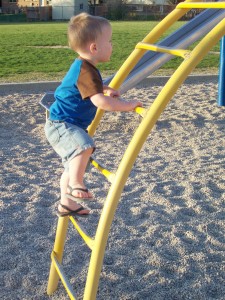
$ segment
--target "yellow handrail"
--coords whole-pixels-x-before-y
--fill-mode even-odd
[[[138,49],[142,49],[149,50],[157,52],[166,53],[177,56],[182,56],[180,57],[187,58],[189,56],[190,52],[189,50],[178,49],[167,47],[161,47],[156,45],[145,43],[141,42],[143,43],[138,43],[135,48]]]
[[[115,174],[109,171],[102,166],[96,161],[92,158],[90,158],[90,161],[94,167],[100,171],[107,179],[110,183],[112,183],[115,177]]]
[[[147,112],[147,109],[146,109],[142,107],[137,107],[133,110],[142,117],[145,117]]]
[[[225,7],[225,2],[205,2],[201,3],[201,2],[192,3],[182,2],[177,5],[176,8],[180,9],[188,9],[186,8],[193,9],[224,9]]]

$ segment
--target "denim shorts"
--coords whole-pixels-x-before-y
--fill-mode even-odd
[[[64,166],[67,172],[69,168],[68,162],[73,158],[89,148],[93,148],[93,152],[95,149],[95,145],[93,140],[86,131],[79,127],[70,123],[58,121],[47,120],[45,126],[45,132],[47,139],[51,145],[58,155],[62,158],[62,162]]]

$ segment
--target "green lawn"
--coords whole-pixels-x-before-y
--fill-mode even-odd
[[[25,23],[4,25],[0,25],[0,67],[0,82],[47,80],[60,80],[65,73],[76,56],[74,52],[67,48],[67,22],[63,23],[52,23]],[[113,29],[113,54],[110,62],[104,64],[99,66],[100,69],[105,75],[114,73],[121,65],[133,50],[135,45],[145,37],[158,22],[147,21],[132,21],[128,22],[111,22]],[[218,68],[219,62],[219,54],[209,54],[201,63],[199,67],[204,69],[209,68]],[[179,59],[173,59],[164,66],[164,73],[177,67]],[[184,22],[178,22],[169,30],[167,34],[181,26]],[[213,52],[219,52],[219,44],[213,48]]]

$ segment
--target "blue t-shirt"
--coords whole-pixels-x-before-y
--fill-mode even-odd
[[[97,110],[97,107],[91,102],[90,97],[94,95],[99,93],[103,93],[103,84],[101,76],[97,68],[87,61],[81,58],[77,58],[73,63],[67,73],[62,82],[56,90],[54,95],[55,99],[54,103],[50,107],[50,120],[58,120],[68,122],[78,126],[86,130],[94,118]]]

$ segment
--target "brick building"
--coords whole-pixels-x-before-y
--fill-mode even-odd
[[[18,13],[22,10],[27,7],[35,7],[50,6],[51,4],[51,0],[0,0],[0,8],[2,13]]]

